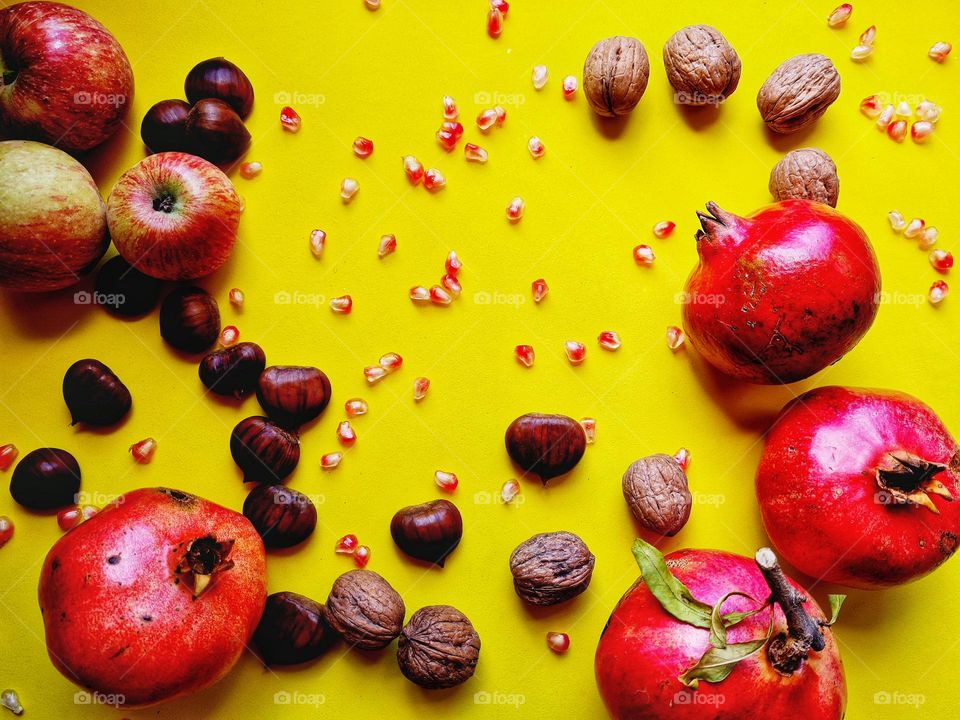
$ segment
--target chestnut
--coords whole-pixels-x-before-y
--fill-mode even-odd
[[[537,476],[544,485],[552,478],[565,474],[574,468],[583,456],[586,446],[586,435],[580,423],[568,416],[534,413],[529,413],[516,418],[508,428],[505,435],[505,443],[508,454],[515,463],[527,473]]]
[[[260,535],[267,548],[288,548],[303,542],[313,533],[317,523],[317,514],[315,506],[309,497],[295,490],[274,484],[261,484],[253,489],[248,495],[243,504],[243,514],[251,523]]]
[[[144,116],[141,125],[141,138],[144,144],[151,153],[170,151],[189,152],[189,143],[186,131],[186,120],[191,108],[190,104],[178,99],[161,100],[152,106]]]
[[[317,658],[332,642],[336,636],[326,622],[324,605],[302,595],[291,592],[278,592],[267,597],[263,615],[252,638],[266,666],[299,664]]]
[[[244,482],[258,482],[279,483],[293,471],[299,462],[300,452],[299,440],[296,436],[264,417],[252,416],[241,421],[233,429],[230,440],[230,451],[235,462],[244,473]]]
[[[302,366],[272,366],[265,369],[259,378],[257,386],[257,397],[261,406],[270,418],[286,427],[295,428],[317,417],[328,405],[331,395],[331,386],[328,378],[319,368]]]
[[[132,402],[130,392],[120,379],[103,363],[94,359],[83,359],[75,362],[67,370],[63,378],[62,391],[65,402],[71,414],[73,425],[82,422],[92,426],[104,427],[113,425],[121,420],[131,408]]]
[[[141,272],[129,264],[125,259],[118,255],[105,262],[98,272],[95,283],[96,301],[112,314],[124,316],[135,316],[144,314],[152,310],[157,305],[163,282]]]
[[[185,94],[190,103],[194,104],[205,98],[216,98],[228,104],[244,121],[250,114],[254,99],[254,91],[251,81],[238,66],[222,57],[217,57],[200,62],[190,70],[185,80]]]
[[[251,137],[242,120],[230,106],[221,100],[209,98],[198,101],[191,110],[186,120],[186,135],[193,153],[215,164],[223,164],[235,161],[245,153],[250,145]]]
[[[453,503],[443,498],[425,503],[403,508],[394,515],[391,522],[391,534],[398,547],[409,556],[443,567],[447,557],[457,546],[461,540],[463,527],[461,514]]]
[[[208,349],[217,339],[221,328],[218,304],[212,296],[201,288],[193,286],[178,287],[168,294],[161,305],[160,316],[160,332],[162,337],[175,348],[184,352],[197,353]]]
[[[233,346],[211,352],[202,359],[199,365],[199,379],[212,392],[218,395],[240,397],[256,388],[258,379],[265,366],[265,354],[260,346],[252,342],[242,342]]]
[[[80,487],[81,473],[77,460],[67,451],[55,448],[40,448],[25,455],[16,466],[11,477],[10,491],[14,500],[21,505],[32,510],[53,510],[75,504]]]

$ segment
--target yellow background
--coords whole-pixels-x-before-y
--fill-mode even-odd
[[[265,165],[260,178],[234,181],[247,204],[238,245],[228,266],[201,283],[218,297],[224,320],[264,347],[269,362],[315,364],[330,374],[335,399],[320,421],[303,433],[301,463],[289,484],[322,499],[318,531],[302,549],[270,556],[270,591],[293,590],[323,601],[334,578],[353,564],[331,552],[335,538],[352,531],[373,549],[371,565],[403,594],[409,613],[426,604],[453,603],[473,620],[483,641],[477,676],[457,690],[428,693],[400,676],[392,648],[377,656],[336,649],[310,667],[267,672],[248,654],[226,681],[201,695],[126,716],[136,718],[304,717],[314,708],[273,706],[275,692],[323,694],[325,717],[604,717],[592,674],[595,642],[615,602],[639,573],[628,550],[636,532],[620,493],[620,476],[630,461],[650,453],[691,449],[690,483],[698,498],[687,528],[663,547],[717,547],[750,555],[765,540],[752,492],[761,434],[781,405],[804,389],[831,383],[898,388],[926,400],[958,429],[956,297],[935,310],[922,299],[936,275],[913,243],[891,233],[885,215],[893,207],[938,226],[947,249],[957,236],[958,134],[954,120],[959,56],[937,66],[925,56],[934,40],[959,40],[957,10],[947,2],[857,2],[849,28],[831,31],[824,22],[835,2],[759,3],[516,0],[499,41],[484,33],[485,2],[385,0],[379,13],[367,12],[360,1],[130,2],[87,0],[78,3],[115,32],[133,63],[138,88],[128,128],[87,159],[105,197],[119,175],[143,156],[138,122],[152,102],[181,95],[184,75],[199,60],[223,54],[245,68],[257,90],[249,157]],[[839,209],[864,225],[881,259],[885,290],[908,295],[883,306],[872,332],[839,365],[790,388],[747,387],[716,378],[688,351],[670,353],[663,330],[680,319],[674,297],[695,261],[695,212],[709,199],[743,215],[768,202],[767,173],[784,151],[817,145],[835,157],[842,181]],[[253,398],[239,406],[203,396],[195,365],[174,355],[159,338],[156,314],[128,322],[73,302],[70,290],[47,297],[0,297],[0,442],[68,448],[82,464],[84,491],[102,498],[140,486],[175,486],[239,509],[246,493],[227,450],[230,428],[259,409]],[[881,593],[852,592],[836,631],[847,670],[850,718],[958,717],[951,681],[960,658],[960,561],[953,561],[924,581]],[[45,654],[35,595],[41,558],[60,534],[52,517],[26,514],[3,492],[0,512],[14,518],[17,535],[0,553],[0,685],[17,688],[31,717],[118,717],[112,709],[74,707],[74,687],[54,671]],[[479,503],[514,474],[501,442],[512,418],[530,410],[596,417],[599,437],[575,472],[544,490],[529,482],[515,507]],[[740,88],[718,114],[685,112],[672,103],[659,51],[672,31],[692,23],[712,23],[726,35],[744,61]],[[650,87],[630,119],[614,129],[595,120],[582,96],[565,103],[559,88],[597,39],[616,34],[637,35],[651,54]],[[578,532],[598,558],[589,592],[559,609],[531,612],[514,596],[507,561],[513,547],[533,533],[561,529]],[[783,138],[766,135],[755,107],[755,93],[772,68],[791,55],[816,51],[831,56],[843,77],[842,96],[811,131]],[[427,570],[401,557],[389,537],[388,520],[399,507],[437,497],[434,469],[457,472],[465,539],[443,570]],[[130,386],[135,408],[125,423],[109,434],[71,428],[59,389],[68,364],[90,355],[107,363]],[[860,98],[875,92],[928,96],[944,106],[944,116],[928,146],[895,145],[857,111]],[[449,308],[415,307],[406,297],[410,285],[435,283],[451,247],[463,257],[464,296]],[[444,93],[457,98],[467,135],[491,153],[485,166],[464,163],[461,145],[449,156],[434,141]],[[336,449],[335,429],[351,396],[367,398],[371,412],[354,423],[360,439],[335,473],[318,470],[319,455]],[[407,185],[399,159],[410,152],[447,175],[448,187],[436,196]],[[354,296],[353,314],[334,316],[326,305],[275,305],[276,292]],[[295,136],[280,131],[275,93],[300,94],[304,129]],[[360,371],[389,350],[403,354],[404,369],[371,389]],[[505,126],[480,137],[472,119],[496,96],[509,112]],[[861,29],[878,25],[875,55],[859,66],[848,59]],[[134,466],[126,447],[147,435],[160,447],[151,466]],[[563,342],[572,337],[588,344],[587,362],[573,369],[563,355]],[[573,646],[564,658],[546,651],[546,631],[569,631]],[[640,242],[653,244],[658,260],[650,270],[635,266],[630,249]],[[328,232],[328,250],[319,263],[308,252],[308,234],[316,226]],[[527,214],[516,227],[505,223],[504,208],[515,194],[527,200]],[[624,346],[617,354],[600,351],[594,339],[605,328],[619,331]],[[921,695],[921,707],[875,704],[875,693]],[[522,706],[474,704],[477,692],[522,696]],[[361,188],[352,205],[341,205],[337,187],[344,176],[357,177]],[[352,156],[350,144],[357,134],[374,139],[376,151],[366,162]],[[532,343],[539,357],[530,371],[514,362],[512,347]],[[375,257],[378,238],[395,232],[400,250],[381,262]],[[530,281],[543,275],[552,291],[539,307],[529,299]],[[410,387],[418,374],[433,381],[428,399],[415,406]],[[535,93],[529,75],[536,62],[550,67],[549,85]],[[668,217],[679,224],[673,237],[657,242],[650,227]],[[518,304],[478,304],[477,292],[519,297]],[[247,294],[242,312],[229,307],[226,291],[236,285]],[[536,133],[548,154],[534,162],[525,146]]]

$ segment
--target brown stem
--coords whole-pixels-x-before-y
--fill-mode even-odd
[[[782,674],[790,675],[799,669],[811,650],[820,651],[826,647],[820,624],[804,611],[803,604],[807,599],[790,584],[783,572],[773,551],[769,548],[762,548],[757,551],[755,559],[771,592],[771,600],[781,606],[787,621],[788,632],[779,634],[770,641],[767,650],[768,656],[774,668]]]

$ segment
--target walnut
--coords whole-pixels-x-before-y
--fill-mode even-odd
[[[414,683],[428,689],[450,688],[463,683],[473,676],[478,661],[480,649],[480,638],[468,618],[455,608],[445,605],[425,607],[414,613],[400,635],[397,657],[401,672]]]
[[[405,607],[402,598],[382,576],[369,570],[353,570],[341,575],[334,583],[326,603],[326,617],[328,624],[350,644],[360,649],[379,649],[385,647],[401,633],[405,611]]]
[[[658,454],[636,460],[623,474],[622,487],[624,496],[632,513],[638,522],[646,528],[661,535],[673,536],[684,526],[689,518],[692,500],[684,471],[674,458],[664,454]]]
[[[584,64],[583,79],[583,90],[592,109],[601,116],[612,117],[629,113],[637,104],[645,92],[649,76],[649,62],[647,54],[641,42],[635,38],[616,36],[598,42],[589,53]]]
[[[540,606],[552,606],[571,599],[586,590],[591,580],[595,559],[583,541],[573,533],[561,531],[536,535],[518,546],[511,555],[510,565],[516,591],[520,598],[529,603]]]
[[[758,92],[757,105],[763,120],[771,130],[784,134],[795,132],[815,122],[837,98],[840,92],[840,76],[833,64],[827,57],[819,54],[801,54],[788,59],[775,69]]]
[[[835,164],[827,153],[817,148],[802,148],[790,152],[780,160],[770,173],[769,189],[775,200],[806,199],[836,207],[839,190],[839,181]]]
[[[707,25],[694,25],[680,29],[668,40],[663,49],[663,58],[668,80],[675,90],[675,102],[685,105],[705,105],[722,103],[738,86],[741,74],[741,61],[735,50],[717,29]]]

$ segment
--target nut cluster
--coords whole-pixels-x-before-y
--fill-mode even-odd
[[[804,199],[823,203],[836,208],[839,190],[839,182],[836,165],[827,153],[817,148],[803,148],[790,152],[780,160],[770,173],[769,190],[775,200]]]
[[[632,111],[644,94],[649,78],[649,60],[644,47],[640,41],[632,37],[616,36],[596,42],[586,59],[583,72],[583,91],[592,109],[601,116],[610,117],[625,115]]]
[[[581,538],[570,532],[560,531],[535,535],[517,547],[510,556],[510,565],[516,591],[519,597],[530,604],[541,606],[555,605],[569,600],[585,591],[591,581],[595,558]]]
[[[694,25],[680,29],[668,40],[663,49],[663,58],[668,80],[675,90],[675,102],[685,105],[705,105],[722,103],[738,86],[741,74],[741,61],[735,50],[719,31],[709,25]]]

